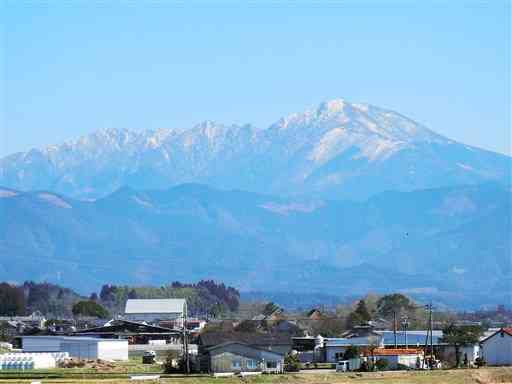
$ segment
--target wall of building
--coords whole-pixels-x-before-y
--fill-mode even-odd
[[[98,343],[98,358],[105,360],[113,360],[128,361],[128,340],[109,340],[103,341],[103,340]]]
[[[482,350],[482,354],[484,359],[488,365],[512,365],[512,337],[506,333],[498,333],[483,342]]]
[[[61,352],[68,352],[70,356],[74,358],[91,360],[99,358],[98,355],[98,343],[93,341],[63,341],[61,344]]]
[[[68,352],[71,357],[82,359],[124,360],[128,360],[128,340],[117,340],[99,339],[75,337],[55,336],[36,336],[34,337],[22,337],[22,347],[25,352]]]
[[[22,337],[22,348],[24,352],[61,352],[61,338],[53,336],[38,336],[36,337]]]
[[[130,321],[145,322],[154,322],[158,320],[170,320],[177,321],[181,324],[182,313],[131,313],[123,315],[125,319]]]
[[[343,360],[343,357],[342,357],[345,352],[347,348],[346,346],[328,346],[330,347],[325,347],[325,362],[330,363],[335,363],[340,360]]]
[[[284,357],[275,353],[269,352],[243,345],[237,344],[233,344],[210,351],[210,362],[209,367],[210,371],[219,373],[226,372],[236,372],[240,371],[249,372],[257,372],[261,371],[270,372],[282,372],[284,367]],[[268,362],[275,362],[275,367],[270,367],[266,366]]]
[[[247,357],[243,356],[230,352],[225,352],[211,357],[211,370],[218,373],[223,372],[232,372],[239,371],[250,372],[252,371],[257,372],[262,370],[261,362],[257,358],[251,357]],[[232,362],[239,362],[239,366],[235,366]],[[251,361],[253,365],[250,364]]]

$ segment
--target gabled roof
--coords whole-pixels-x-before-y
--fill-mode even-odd
[[[512,336],[512,327],[505,327],[507,328],[502,328],[493,333],[480,341],[480,343],[482,343],[490,339],[496,335],[501,333],[502,332],[510,336]]]
[[[112,320],[107,325],[100,327],[90,328],[77,331],[75,334],[97,334],[120,333],[172,333],[177,331],[167,328],[124,320]]]
[[[231,345],[241,345],[245,347],[259,351],[263,351],[264,352],[273,354],[282,357],[282,354],[277,352],[273,351],[263,348],[254,346],[246,343],[235,341],[230,341],[219,344],[205,349],[209,351],[215,350],[220,348],[224,348]]]
[[[186,307],[186,299],[128,299],[126,303],[125,314],[139,314],[162,313],[183,313]]]
[[[206,332],[199,335],[198,340],[200,345],[207,348],[229,342],[238,342],[254,346],[259,346],[266,345],[270,346],[275,345],[292,345],[291,337],[281,334],[268,334],[244,332]]]

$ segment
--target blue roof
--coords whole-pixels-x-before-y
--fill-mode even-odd
[[[412,346],[413,345],[425,345],[427,331],[407,331],[407,344]],[[383,334],[384,340],[384,345],[387,346],[394,345],[394,335],[393,331],[381,331],[377,333]],[[406,345],[405,335],[405,331],[397,331],[397,345]],[[442,337],[442,331],[433,330],[433,344],[437,345],[441,344],[440,340]],[[430,344],[430,337],[429,335],[428,343]]]
[[[326,346],[334,347],[335,346],[348,346],[352,345],[357,346],[365,346],[371,344],[380,344],[381,336],[375,336],[373,337],[364,337],[342,338],[328,338],[326,341]]]

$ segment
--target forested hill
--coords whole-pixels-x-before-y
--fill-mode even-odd
[[[0,316],[26,315],[38,311],[48,318],[71,317],[73,305],[80,301],[91,300],[105,307],[112,314],[122,313],[127,299],[186,298],[188,305],[189,315],[207,315],[214,316],[223,313],[233,312],[237,310],[239,305],[240,294],[235,288],[210,280],[203,280],[193,284],[176,282],[160,287],[146,286],[142,287],[128,286],[119,286],[107,284],[103,285],[99,294],[94,292],[88,298],[80,295],[71,289],[61,287],[55,284],[27,282],[21,285],[14,285],[6,283],[0,283]]]

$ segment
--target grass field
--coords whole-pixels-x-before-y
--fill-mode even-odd
[[[165,375],[160,379],[159,383],[202,384],[327,384],[341,384],[345,383],[364,384],[407,384],[411,383],[426,384],[473,384],[512,383],[512,368],[483,368],[467,370],[465,369],[436,371],[431,372],[425,371],[412,371],[363,373],[359,374],[353,373],[300,373],[280,375],[266,375],[242,378],[215,378],[200,375],[188,377]],[[33,371],[29,376],[7,377],[8,374],[0,373],[0,383],[30,383],[35,380],[44,383],[76,383],[87,384],[91,383],[114,384],[131,383],[127,374],[120,371],[108,373],[81,371],[74,369],[54,370],[45,373]]]

